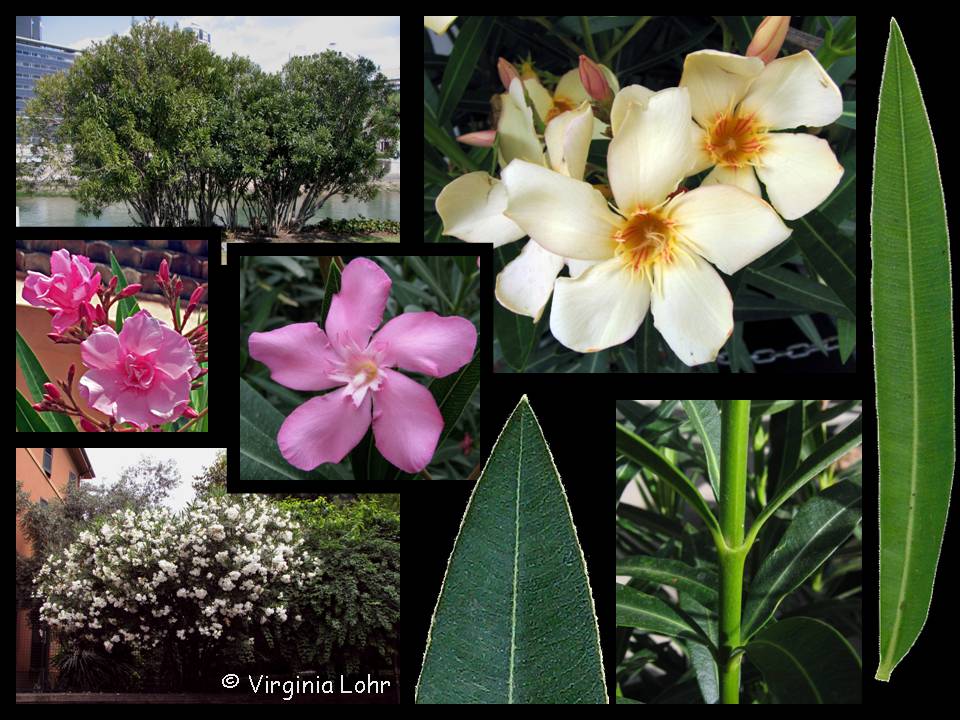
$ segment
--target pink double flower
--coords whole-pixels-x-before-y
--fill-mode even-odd
[[[51,277],[31,271],[24,282],[23,299],[32,305],[47,308],[55,313],[52,318],[53,329],[57,332],[62,332],[76,324],[81,319],[81,307],[86,306],[92,310],[90,301],[101,286],[101,277],[89,259],[79,255],[71,255],[65,248],[54,252],[51,257]]]
[[[379,329],[392,282],[381,268],[366,258],[356,258],[343,269],[340,291],[332,300],[324,330],[316,323],[298,323],[268,332],[250,334],[250,356],[268,366],[273,380],[292,389],[310,391],[333,390],[308,400],[287,417],[278,434],[278,446],[288,463],[308,471],[323,463],[338,463],[359,443],[372,423],[376,447],[389,462],[407,473],[423,471],[433,457],[444,422],[431,391],[393,368],[439,377],[451,374],[472,360],[478,333],[470,321],[459,316],[442,317],[432,312],[409,312],[394,317]]]

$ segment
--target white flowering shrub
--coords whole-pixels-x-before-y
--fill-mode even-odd
[[[302,583],[304,563],[312,563],[312,557],[300,551],[299,528],[286,511],[257,496],[221,496],[194,503],[178,515],[165,510],[124,511],[113,514],[96,531],[85,531],[63,553],[50,557],[36,577],[36,594],[42,601],[40,619],[65,636],[101,645],[110,654],[119,647],[141,652],[169,642],[200,646],[233,640],[252,644],[251,628],[286,623],[290,590]]]

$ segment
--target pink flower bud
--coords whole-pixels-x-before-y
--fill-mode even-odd
[[[67,378],[67,386],[68,388],[72,387],[73,381],[75,376],[76,368],[75,364],[71,364],[71,365],[68,371]]]
[[[188,405],[184,410],[183,415],[188,418],[195,418],[199,416],[198,412]]]
[[[80,425],[82,430],[88,432],[99,432],[100,430],[98,427],[85,418],[81,418]]]
[[[189,300],[189,305],[196,306],[199,302],[203,295],[206,289],[206,285],[199,285],[193,292]]]
[[[115,275],[110,279],[108,286],[108,292],[113,292],[115,289],[119,278]]]
[[[57,333],[48,333],[47,336],[51,341],[55,343],[59,343],[62,339],[61,335]]]
[[[486,130],[465,134],[457,137],[458,142],[469,145],[479,147],[493,147],[496,137],[496,130]]]
[[[180,295],[182,292],[182,287],[183,287],[181,279],[177,276],[175,283],[175,290],[177,295]]]
[[[41,412],[39,411],[44,411],[45,407],[43,403],[36,403],[32,405],[32,408],[36,411]]]
[[[96,320],[97,324],[106,324],[107,320],[106,312],[101,304],[95,307],[96,313]]]
[[[501,56],[498,61],[497,68],[499,76],[505,90],[509,92],[511,80],[515,78],[519,79],[519,74],[514,66]]]
[[[163,259],[159,267],[158,276],[162,284],[166,284],[169,283],[169,271],[167,259]]]
[[[138,293],[142,288],[142,284],[134,283],[124,288],[117,297],[117,299],[123,299],[129,297]]]
[[[608,100],[612,96],[612,92],[608,82],[600,66],[585,55],[580,55],[580,62],[579,69],[581,82],[589,95],[594,99],[600,101]]]
[[[749,57],[758,57],[766,64],[775,60],[785,40],[786,35],[789,28],[790,16],[766,16],[758,27],[745,55]]]
[[[45,383],[43,387],[46,393],[52,398],[56,400],[60,399],[61,395],[59,390],[54,384],[47,382],[49,383]]]

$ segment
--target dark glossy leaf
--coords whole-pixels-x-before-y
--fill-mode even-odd
[[[624,575],[663,585],[674,587],[683,595],[687,594],[695,600],[709,608],[716,605],[719,580],[715,572],[702,568],[697,568],[678,560],[648,556],[633,556],[617,562],[616,571],[617,576]]]
[[[496,16],[469,16],[460,28],[453,49],[447,61],[441,85],[437,114],[438,121],[441,125],[449,121],[469,82],[476,69],[488,37],[496,21]]]
[[[122,325],[124,320],[140,311],[140,308],[134,296],[120,300],[116,304],[116,319],[115,328],[118,333],[121,331]],[[117,285],[114,293],[119,294],[128,284],[121,267],[113,253],[111,251],[110,258],[112,271],[117,278]],[[106,285],[108,279],[101,279]]]
[[[617,449],[619,453],[641,466],[646,467],[672,486],[693,508],[702,518],[711,532],[718,537],[720,532],[717,520],[690,479],[671,463],[657,450],[641,437],[632,432],[617,422]]]
[[[538,423],[525,396],[508,420],[475,487],[451,554],[432,620],[416,695],[418,703],[537,703],[607,703],[597,624],[585,564],[560,479]]]
[[[494,303],[494,313],[495,331],[504,358],[514,370],[521,373],[525,370],[530,354],[540,335],[541,329],[545,322],[544,318],[549,316],[546,309],[538,322],[534,322],[531,318],[513,313],[503,307],[498,303]]]
[[[862,703],[861,661],[853,647],[831,626],[819,620],[795,616],[772,624],[754,637],[746,647],[746,657],[759,668],[770,691],[778,704],[839,704]]]
[[[846,101],[843,105],[843,110],[841,116],[836,121],[838,125],[856,130],[856,101]]]
[[[713,645],[704,632],[690,617],[685,615],[674,606],[657,597],[618,583],[617,588],[617,627],[635,627],[638,631],[654,633],[698,642],[708,647]]]
[[[808,309],[814,312],[820,312],[852,319],[852,314],[829,287],[795,272],[781,268],[771,268],[756,270],[748,268],[745,272],[745,282],[780,299]]]
[[[861,488],[850,483],[841,482],[816,495],[801,506],[776,548],[764,560],[750,585],[742,618],[742,637],[749,638],[769,621],[783,599],[806,581],[848,539],[861,518]]]
[[[711,400],[683,400],[683,404],[688,417],[693,424],[701,440],[704,450],[710,483],[713,489],[715,498],[719,498],[720,478],[720,471],[719,462],[721,443],[721,421],[720,412],[715,401]]]
[[[810,269],[820,275],[854,317],[857,311],[856,294],[856,249],[854,243],[839,232],[833,224],[817,212],[812,212],[793,223],[793,238],[801,249]]]
[[[24,376],[28,390],[35,403],[40,402],[44,393],[42,386],[50,381],[39,361],[27,343],[17,330],[16,335],[16,353],[17,361]],[[45,426],[53,431],[70,432],[77,432],[76,426],[68,417],[60,413],[44,412],[39,415]],[[26,402],[32,412],[32,403]]]
[[[321,316],[319,320],[320,327],[326,327],[326,318],[334,295],[340,290],[341,270],[336,261],[331,260],[324,288],[324,295],[321,307]]]
[[[798,403],[792,406],[785,412],[772,415],[770,422],[770,455],[768,465],[767,492],[769,496],[776,492],[781,480],[790,476],[798,464],[802,445],[804,412],[802,404]]]

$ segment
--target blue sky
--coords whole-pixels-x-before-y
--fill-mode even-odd
[[[213,51],[227,58],[234,53],[249,57],[267,71],[277,71],[290,56],[317,53],[332,46],[337,50],[370,58],[387,74],[399,73],[400,57],[400,16],[158,16],[156,20],[171,25],[176,21],[183,27],[195,23],[211,34]],[[48,42],[82,49],[113,34],[125,34],[130,30],[131,16],[42,16],[43,39]]]

